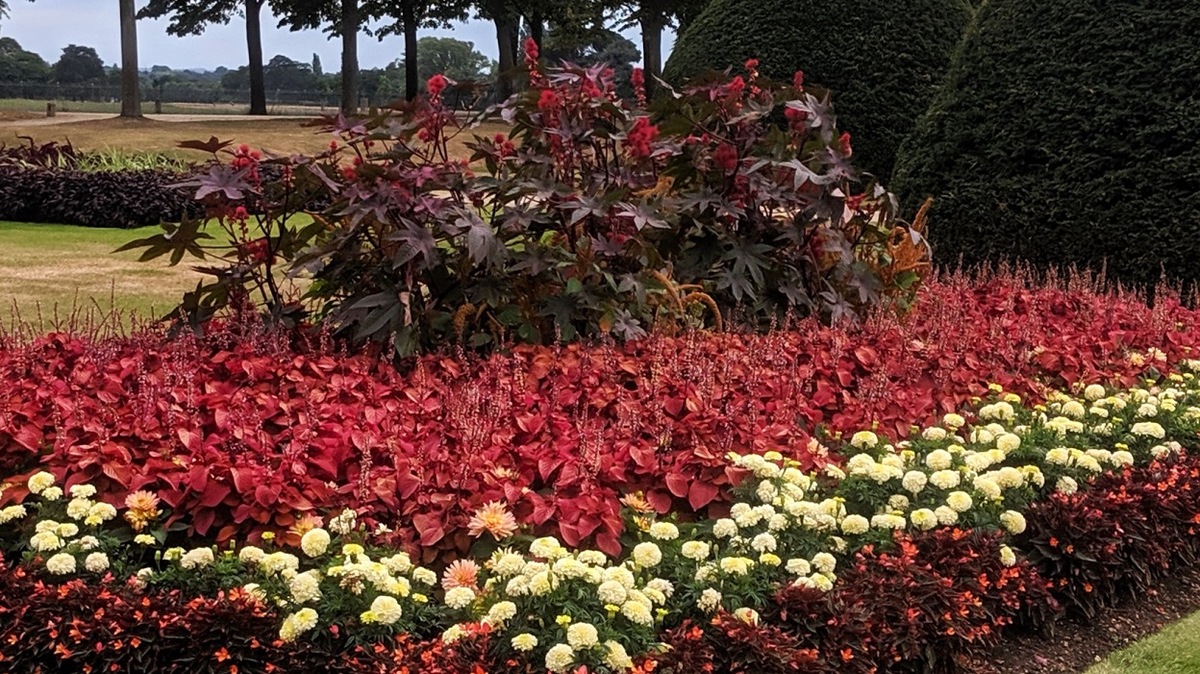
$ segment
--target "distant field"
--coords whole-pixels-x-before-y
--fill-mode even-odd
[[[70,140],[79,149],[118,149],[135,151],[174,151],[181,156],[202,159],[207,158],[203,153],[176,151],[176,144],[183,140],[206,139],[214,135],[223,140],[231,140],[275,153],[316,153],[328,147],[330,136],[303,125],[303,120],[262,118],[230,120],[221,119],[207,120],[190,118],[186,121],[175,122],[111,118],[46,125],[45,118],[21,118],[4,120],[0,116],[0,143],[14,144],[20,142],[19,136],[32,136],[37,142]],[[469,133],[460,136],[452,146],[452,154],[465,157],[468,153],[463,143],[471,138]],[[476,133],[489,136],[505,130],[505,126],[487,124],[477,129]]]
[[[103,229],[58,225],[0,222],[0,312],[0,321],[6,325],[17,315],[24,321],[51,323],[55,314],[65,317],[75,310],[107,313],[114,308],[123,313],[134,312],[143,317],[165,314],[176,305],[184,292],[192,288],[201,277],[186,265],[169,268],[165,262],[137,263],[138,252],[111,254],[113,250],[133,239],[147,236],[157,231],[154,227],[131,230]]]
[[[233,103],[163,103],[162,110],[164,114],[246,114],[249,105]],[[59,112],[85,112],[118,114],[120,110],[120,101],[107,102],[55,100]],[[47,101],[38,99],[0,99],[0,110],[44,115]],[[278,105],[268,107],[269,113],[275,115],[316,115],[336,111],[330,107],[289,105]],[[156,109],[152,100],[143,102],[144,112],[151,113]]]

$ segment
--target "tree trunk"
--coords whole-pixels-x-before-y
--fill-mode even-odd
[[[515,91],[513,78],[516,65],[517,42],[518,38],[516,21],[508,15],[497,15],[493,20],[496,28],[499,56],[499,76],[497,84],[497,94],[500,101],[507,100]]]
[[[544,38],[545,22],[543,14],[539,11],[535,11],[532,15],[529,21],[530,35],[541,50]]]
[[[248,69],[250,85],[250,115],[267,115],[267,109],[264,78],[264,68],[261,29],[261,10],[265,0],[246,0],[245,4],[246,22],[246,32],[249,58]]]
[[[341,78],[341,109],[344,114],[351,115],[358,111],[359,96],[358,34],[360,26],[360,20],[358,0],[343,0],[341,21],[342,43]]]
[[[138,67],[138,56],[135,0],[119,0],[122,62],[121,77],[121,117],[140,118],[142,114],[140,91],[140,75]]]
[[[405,53],[405,94],[406,100],[411,101],[415,99],[419,93],[420,87],[418,64],[418,20],[414,0],[407,0],[403,6],[403,13]]]
[[[642,37],[643,55],[646,95],[648,99],[653,97],[657,83],[656,79],[662,76],[662,34],[664,23],[659,17],[643,15],[640,21]]]

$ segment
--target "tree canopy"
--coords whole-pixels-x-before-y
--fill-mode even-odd
[[[60,83],[69,84],[87,82],[98,80],[105,77],[105,68],[103,62],[94,48],[72,44],[63,49],[63,53],[53,67],[54,78]]]

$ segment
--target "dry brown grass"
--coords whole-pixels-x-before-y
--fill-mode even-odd
[[[313,128],[303,126],[304,121],[295,119],[211,120],[174,122],[112,118],[51,125],[8,123],[0,128],[0,142],[11,144],[18,142],[18,136],[33,136],[38,142],[70,140],[77,148],[86,150],[117,149],[133,151],[172,151],[185,158],[204,159],[205,154],[194,151],[176,151],[177,143],[184,140],[217,138],[243,143],[278,154],[315,153],[327,148],[331,137]],[[471,139],[471,133],[463,133],[452,142],[452,153],[459,158],[469,156],[463,143]],[[486,124],[475,130],[477,134],[489,136],[505,130],[503,126]]]

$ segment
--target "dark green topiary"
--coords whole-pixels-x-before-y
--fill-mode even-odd
[[[762,75],[789,82],[797,68],[805,71],[806,80],[832,90],[840,128],[852,132],[856,165],[885,180],[890,176],[900,143],[913,129],[948,69],[952,54],[973,12],[964,0],[714,0],[680,37],[665,68],[664,78],[678,85],[708,70],[740,69],[747,58],[758,58]]]
[[[1015,257],[1043,266],[1074,264],[1099,268],[1106,260],[1109,277],[1141,284],[1156,283],[1164,269],[1169,279],[1190,284],[1200,278],[1200,58],[1194,37],[1200,33],[1200,3],[1192,0],[993,0],[984,4],[957,57],[946,87],[903,149],[892,186],[912,209],[928,194],[937,198],[930,217],[931,236],[941,261],[975,263]]]

